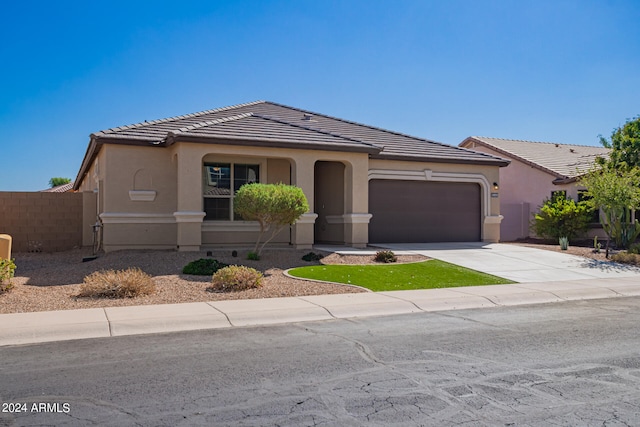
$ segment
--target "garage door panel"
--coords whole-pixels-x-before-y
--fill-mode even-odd
[[[478,184],[468,183],[433,182],[385,180],[372,180],[369,184],[369,212],[373,214],[369,227],[369,241],[373,243],[394,242],[434,242],[479,241],[481,234],[480,188]]]

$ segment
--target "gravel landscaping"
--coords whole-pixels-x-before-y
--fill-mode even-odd
[[[310,251],[287,249],[266,249],[259,261],[246,260],[247,250],[239,252],[237,257],[233,257],[230,250],[213,251],[212,257],[225,263],[250,266],[262,272],[265,276],[262,288],[235,292],[210,292],[205,289],[211,285],[211,277],[181,274],[182,268],[191,261],[207,257],[207,252],[141,251],[119,251],[103,254],[93,261],[82,262],[83,257],[88,255],[87,250],[77,250],[55,253],[13,253],[17,267],[13,281],[14,289],[0,296],[0,313],[11,313],[119,306],[180,303],[236,299],[248,299],[363,292],[360,288],[337,284],[321,283],[286,277],[282,272],[288,268],[322,263],[373,263],[373,256],[343,256],[316,251],[325,257],[319,262],[305,262],[301,257]],[[84,277],[98,270],[120,270],[135,266],[152,276],[157,288],[156,294],[128,299],[93,299],[77,297]],[[398,262],[410,262],[424,260],[423,256],[400,256]]]
[[[225,263],[250,266],[264,273],[264,284],[261,288],[235,292],[210,292],[205,289],[210,286],[211,277],[187,275],[181,273],[183,267],[191,261],[207,257],[207,252],[144,251],[119,251],[103,254],[93,261],[82,262],[83,257],[89,255],[86,250],[77,250],[55,253],[13,253],[17,267],[12,290],[0,296],[0,313],[12,313],[120,306],[181,303],[236,299],[248,299],[365,292],[357,287],[296,279],[285,276],[282,272],[289,268],[322,263],[329,264],[357,264],[374,263],[373,256],[342,255],[313,251],[324,256],[321,261],[305,262],[301,257],[310,251],[272,248],[264,251],[261,261],[246,260],[248,250],[240,251],[237,257],[233,257],[230,249],[213,251],[212,257]],[[84,277],[98,270],[120,270],[136,266],[152,276],[158,291],[152,295],[126,299],[93,299],[77,297]],[[604,250],[595,254],[591,248],[583,246],[570,246],[566,253],[606,261]],[[560,251],[559,245],[548,245],[530,241],[517,244],[548,250]],[[408,256],[398,256],[398,262],[414,262],[427,259],[421,255]]]

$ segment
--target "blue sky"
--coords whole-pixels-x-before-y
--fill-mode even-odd
[[[640,2],[633,0],[562,0],[332,1],[182,1],[74,2],[62,0],[58,2],[7,2],[2,8],[4,18],[0,31],[0,114],[1,146],[0,191],[29,191],[47,188],[50,177],[76,177],[91,133],[108,128],[257,100],[268,100],[455,145],[472,135],[590,145],[598,145],[598,134],[609,136],[613,129],[640,113]]]

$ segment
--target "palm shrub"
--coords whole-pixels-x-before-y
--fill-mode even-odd
[[[538,236],[544,238],[558,240],[561,236],[570,239],[574,238],[587,231],[593,209],[585,202],[578,202],[566,197],[561,192],[556,195],[545,200],[538,213],[535,214],[531,226],[532,231]]]

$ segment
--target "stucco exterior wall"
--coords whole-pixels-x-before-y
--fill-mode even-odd
[[[338,161],[345,165],[344,179],[345,185],[352,185],[348,195],[343,195],[344,211],[347,215],[366,215],[367,203],[366,181],[368,160],[367,154],[359,153],[329,152],[316,150],[293,150],[276,148],[218,144],[202,144],[179,142],[168,148],[104,144],[80,186],[80,190],[96,193],[96,210],[102,222],[103,249],[107,251],[130,248],[176,248],[180,250],[197,250],[203,245],[209,246],[251,244],[257,240],[258,227],[256,223],[241,221],[203,221],[203,163],[208,162],[222,162],[260,164],[260,182],[293,184],[302,188],[309,201],[310,209],[291,230],[285,228],[274,238],[274,243],[293,244],[298,247],[311,247],[314,241],[314,164],[319,160]],[[344,241],[362,246],[366,244],[366,224],[353,224],[352,217],[345,217],[342,226],[346,231]]]
[[[501,210],[504,217],[501,226],[501,240],[506,241],[511,241],[521,238],[525,238],[534,235],[529,229],[529,224],[533,217],[545,200],[550,197],[554,191],[565,191],[568,197],[578,201],[578,191],[585,188],[573,183],[558,185],[552,184],[556,176],[545,171],[527,164],[518,159],[503,154],[479,144],[471,148],[475,150],[509,159],[511,163],[507,166],[500,169],[500,195]]]
[[[308,199],[310,208],[293,227],[282,230],[273,242],[277,244],[290,244],[300,248],[310,248],[317,239],[362,247],[367,243],[370,214],[368,210],[368,182],[374,174],[413,174],[411,179],[471,182],[480,184],[482,197],[482,240],[497,241],[500,236],[500,202],[504,189],[494,190],[493,183],[501,185],[499,167],[493,166],[380,160],[370,159],[367,153],[336,152],[316,150],[261,147],[237,144],[234,140],[227,144],[210,144],[178,142],[168,147],[138,146],[104,144],[80,186],[81,190],[95,195],[94,218],[97,213],[103,224],[103,247],[106,251],[130,248],[145,248],[199,250],[203,246],[225,246],[250,245],[255,243],[259,231],[257,223],[244,221],[204,220],[203,164],[209,162],[260,164],[260,182],[293,184],[301,187]],[[323,217],[316,225],[318,213]]]

